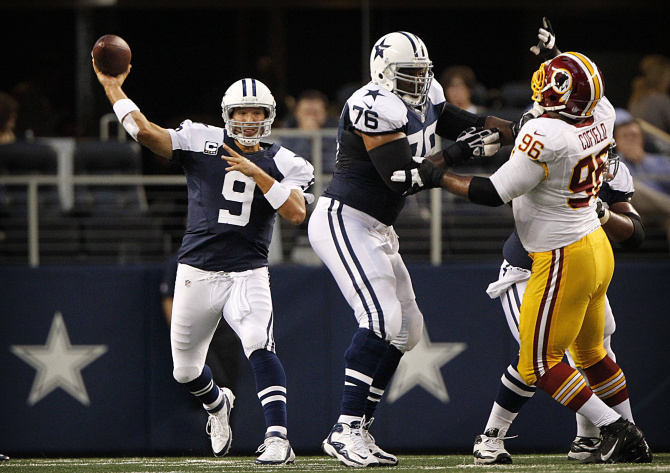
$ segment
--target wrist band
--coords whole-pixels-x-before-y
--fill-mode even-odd
[[[603,216],[599,218],[599,220],[601,224],[601,226],[605,224],[606,224],[610,217],[610,211],[607,209],[606,209]]]
[[[291,193],[291,189],[282,184],[277,181],[276,180],[271,187],[264,195],[267,200],[274,209],[276,210],[284,204],[288,199]]]
[[[119,122],[123,122],[123,118],[128,114],[133,111],[139,111],[139,109],[135,103],[131,100],[126,98],[119,100],[113,104],[113,109],[119,121]]]

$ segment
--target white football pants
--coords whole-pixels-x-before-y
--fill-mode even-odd
[[[310,245],[330,270],[346,300],[353,309],[360,327],[368,329],[403,352],[411,350],[418,342],[422,334],[423,317],[416,303],[409,273],[399,253],[398,238],[392,226],[385,225],[368,215],[330,198],[320,197],[309,221],[308,232]]]
[[[185,264],[179,264],[177,269],[170,336],[174,369],[173,374],[176,380],[181,383],[189,382],[199,376],[204,366],[208,349],[217,326],[222,316],[238,335],[241,341],[247,358],[256,349],[266,349],[274,352],[273,317],[268,268],[264,267],[241,272],[226,272],[204,271]]]

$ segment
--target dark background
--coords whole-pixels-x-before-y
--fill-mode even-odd
[[[647,53],[670,54],[670,38],[667,21],[670,16],[670,2],[647,0],[630,1],[600,0],[526,2],[473,0],[468,1],[426,0],[403,1],[323,0],[317,2],[289,0],[219,1],[80,0],[76,1],[0,0],[0,90],[11,92],[21,83],[32,82],[35,108],[44,121],[51,112],[51,124],[41,134],[60,136],[96,136],[100,116],[112,111],[90,68],[90,49],[97,38],[110,32],[122,36],[132,46],[134,69],[123,88],[149,118],[162,126],[173,126],[186,117],[218,122],[221,96],[233,81],[251,75],[267,82],[280,103],[280,115],[286,113],[283,98],[310,88],[320,89],[330,97],[335,114],[338,110],[338,92],[344,85],[369,80],[367,65],[371,46],[382,34],[405,29],[419,35],[427,45],[437,77],[448,65],[467,64],[473,68],[479,81],[488,89],[496,89],[511,81],[528,82],[539,61],[529,52],[544,15],[550,18],[557,34],[559,49],[582,51],[598,63],[605,77],[607,94],[616,107],[625,107],[639,59]],[[258,64],[260,58],[271,57],[271,71],[262,71]]]

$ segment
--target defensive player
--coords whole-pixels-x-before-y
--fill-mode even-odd
[[[397,458],[379,448],[369,432],[375,410],[403,354],[415,346],[422,334],[423,318],[417,305],[408,272],[398,251],[398,239],[392,226],[404,204],[403,194],[409,187],[410,183],[393,183],[390,178],[394,169],[414,166],[412,156],[427,156],[435,147],[435,134],[457,141],[443,152],[444,159],[454,164],[476,155],[492,154],[498,149],[499,134],[512,141],[511,123],[492,117],[477,116],[446,103],[441,86],[433,80],[432,66],[426,47],[419,37],[407,32],[393,32],[377,40],[371,52],[371,82],[353,93],[346,103],[340,118],[336,169],[330,184],[311,215],[308,229],[311,246],[330,270],[357,318],[359,326],[345,355],[345,382],[339,418],[322,445],[325,452],[351,467],[397,464]],[[463,132],[467,127],[500,127],[500,132],[493,129]]]
[[[476,437],[473,450],[475,464],[510,464],[513,460],[503,445],[507,432],[522,406],[533,396],[537,387],[524,384],[517,370],[518,358],[504,372],[499,383],[498,392],[483,434]],[[596,212],[603,222],[602,227],[611,239],[627,249],[639,248],[644,239],[644,227],[638,213],[630,203],[634,190],[632,177],[624,163],[616,163],[619,168],[612,180],[603,184],[598,194],[603,204],[596,207]],[[533,263],[515,231],[510,235],[503,248],[503,260],[498,281],[489,285],[487,292],[491,298],[500,298],[509,327],[515,339],[519,342],[519,320],[520,308]],[[600,430],[582,415],[576,413],[577,435],[571,445],[567,458],[580,461],[597,451],[600,441]],[[611,348],[611,336],[617,326],[608,300],[606,298],[603,344],[609,356],[616,362],[615,355]],[[576,366],[568,350],[567,358],[572,368]],[[627,412],[625,417],[633,423],[632,413]]]
[[[439,187],[478,204],[496,206],[512,201],[516,227],[521,242],[533,261],[519,318],[520,352],[517,370],[523,383],[536,386],[570,409],[584,416],[601,429],[601,442],[597,452],[590,455],[584,462],[607,463],[629,461],[651,462],[651,454],[641,431],[629,420],[630,408],[624,373],[603,347],[606,294],[613,272],[614,262],[611,246],[595,210],[605,162],[611,141],[615,115],[613,107],[605,97],[602,74],[594,62],[582,54],[570,51],[543,63],[532,77],[533,99],[546,111],[543,115],[526,123],[519,132],[510,159],[489,178],[455,175],[424,159],[415,170],[399,170],[393,177],[401,182],[414,181],[413,191],[428,187]],[[573,359],[589,379],[590,389],[579,371],[561,361],[568,348]]]
[[[602,225],[609,238],[627,249],[635,249],[643,243],[645,234],[641,218],[630,202],[634,192],[633,181],[624,163],[619,163],[618,156],[611,154],[611,145],[607,169],[604,174],[604,183],[597,194],[603,205],[596,206],[597,217],[606,223]],[[520,409],[532,396],[536,390],[535,386],[528,386],[522,382],[516,367],[518,358],[504,372],[499,383],[498,392],[483,434],[476,437],[473,451],[475,464],[500,464],[511,463],[512,459],[504,445],[505,436]],[[498,281],[489,285],[487,292],[491,298],[499,297],[511,331],[519,343],[519,319],[520,307],[533,264],[515,231],[510,235],[503,248],[503,260]],[[571,445],[568,459],[581,461],[596,451],[600,442],[600,430],[582,415],[576,413],[577,435]],[[539,44],[530,49],[537,55],[544,57],[560,54],[556,46],[555,37],[549,21],[545,18],[538,34]],[[603,337],[603,344],[609,356],[616,362],[615,355],[611,348],[611,336],[616,326],[610,305],[606,298],[605,307],[605,325]],[[566,355],[571,367],[577,368],[568,351]],[[535,102],[534,110],[538,111],[539,104]],[[632,413],[628,419],[633,422]]]
[[[313,168],[307,161],[282,147],[259,141],[270,134],[277,107],[270,90],[257,79],[242,79],[231,85],[222,99],[224,129],[185,120],[177,129],[165,129],[149,121],[120,88],[131,69],[116,77],[106,76],[93,65],[119,120],[131,136],[156,154],[181,164],[187,177],[188,197],[187,229],[179,253],[170,335],[175,379],[186,386],[203,404],[209,415],[207,426],[215,456],[226,455],[231,445],[230,413],[235,398],[230,389],[217,386],[205,359],[212,336],[222,316],[237,333],[254,372],[257,392],[265,416],[266,434],[256,463],[261,465],[293,463],[295,455],[287,438],[286,400],[286,379],[283,367],[275,352],[273,329],[274,320],[269,283],[268,252],[276,212],[296,226],[304,220],[306,212],[304,191],[313,183]]]

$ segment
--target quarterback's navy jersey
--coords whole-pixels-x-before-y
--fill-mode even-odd
[[[188,210],[187,227],[178,256],[178,261],[203,270],[237,272],[268,265],[268,252],[276,212],[265,198],[253,179],[238,171],[225,171],[229,164],[221,157],[227,154],[221,145],[222,141],[253,162],[265,172],[288,187],[304,191],[314,182],[313,167],[304,159],[276,144],[261,143],[261,151],[244,155],[224,129],[186,120],[176,130],[169,130],[172,139],[173,151],[172,159],[183,167],[187,179],[188,197]]]
[[[603,202],[608,207],[618,202],[630,202],[634,194],[634,189],[633,180],[629,170],[623,162],[620,162],[618,171],[615,177],[611,181],[603,183],[597,195]],[[528,256],[528,252],[523,246],[516,230],[516,228],[505,243],[503,249],[503,258],[513,266],[531,270],[532,266],[532,259]]]
[[[407,136],[413,156],[424,157],[434,152],[436,142],[435,133],[437,122],[445,102],[443,90],[437,82],[433,81],[423,115],[408,105],[396,95],[371,82],[358,90],[347,100],[340,118],[338,136],[337,164],[331,181],[324,195],[368,214],[386,225],[393,225],[404,204],[405,198],[392,190],[386,185],[371,161],[364,144],[362,137],[354,132],[356,130],[369,135],[402,132]]]

